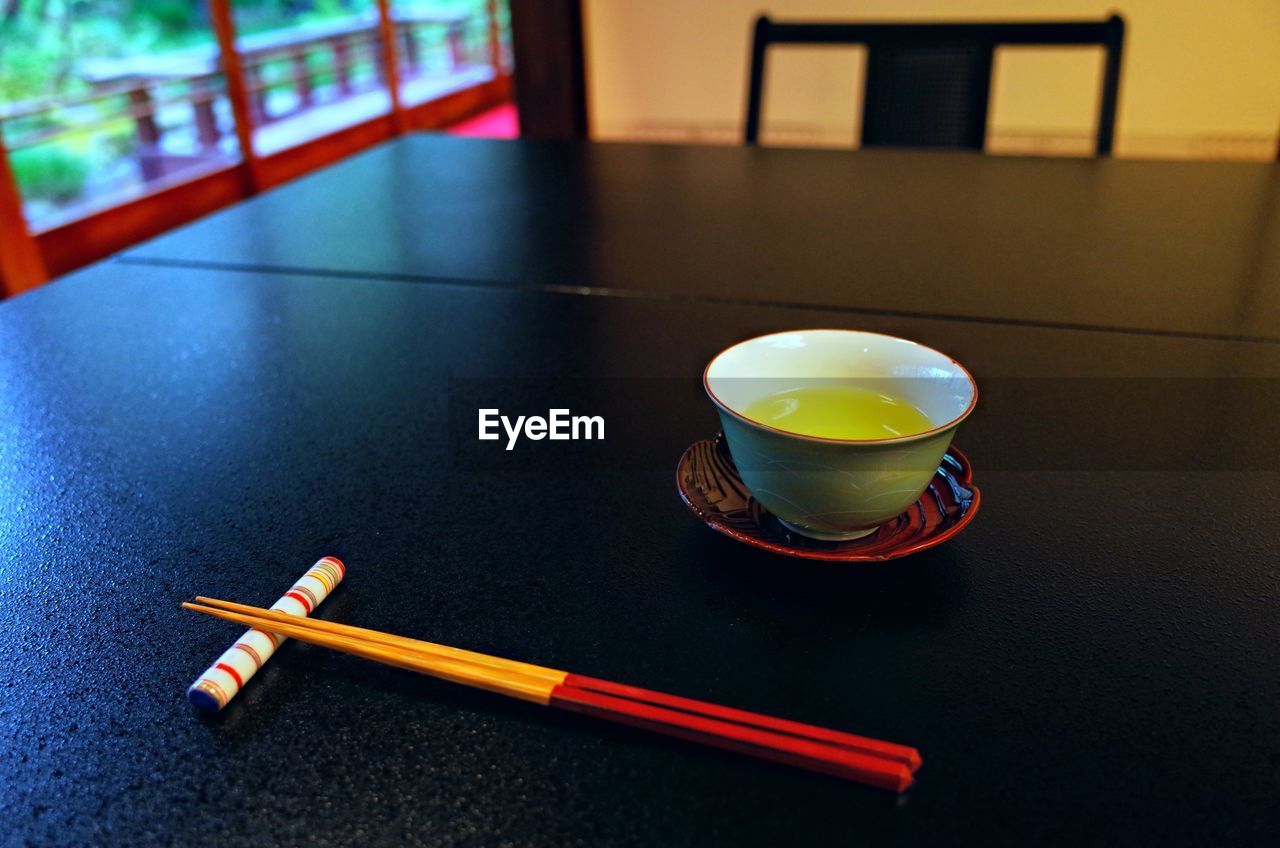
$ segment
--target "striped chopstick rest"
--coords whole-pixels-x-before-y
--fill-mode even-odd
[[[211,712],[224,708],[283,642],[286,637],[256,629],[249,629],[225,652],[191,684],[187,691],[188,700],[199,709]],[[345,565],[335,557],[324,557],[316,562],[270,609],[294,616],[308,616],[345,577]]]

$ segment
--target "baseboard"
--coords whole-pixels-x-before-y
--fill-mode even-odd
[[[1258,134],[1182,135],[1122,134],[1117,135],[1114,156],[1124,158],[1221,161],[1275,161],[1277,154],[1277,140],[1274,135]],[[659,142],[697,144],[740,144],[743,131],[738,124],[709,123],[652,123],[596,128],[592,137],[598,140]],[[987,153],[1005,155],[1090,156],[1095,142],[1091,133],[1068,130],[993,129],[987,136]],[[834,129],[814,124],[781,124],[762,130],[762,144],[773,146],[852,148],[851,137],[856,134],[846,128]]]

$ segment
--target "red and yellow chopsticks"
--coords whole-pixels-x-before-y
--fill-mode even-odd
[[[317,645],[473,687],[618,722],[898,792],[910,786],[922,759],[914,748],[832,730],[456,648],[317,619],[302,618],[260,608],[198,596],[195,603],[183,603],[184,608]]]

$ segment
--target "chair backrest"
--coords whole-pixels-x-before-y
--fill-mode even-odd
[[[746,144],[758,144],[767,48],[772,44],[865,45],[867,52],[862,129],[863,146],[915,146],[984,149],[994,49],[1002,45],[1096,45],[1104,47],[1106,60],[1101,86],[1096,143],[1097,155],[1109,155],[1112,151],[1125,27],[1119,14],[1102,21],[1011,23],[777,23],[762,15],[756,19],[753,35],[745,136]]]

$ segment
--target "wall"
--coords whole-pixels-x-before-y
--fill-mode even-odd
[[[645,138],[732,143],[740,140],[751,20],[762,10],[779,19],[917,20],[1102,18],[1117,9],[1128,23],[1116,146],[1116,155],[1207,158],[1272,158],[1280,122],[1280,2],[1273,0],[1114,0],[741,0],[585,0],[589,106],[594,138]],[[1089,150],[1101,67],[1100,48],[1018,49],[997,51],[989,147],[1014,152],[1085,152]],[[855,136],[860,104],[862,50],[852,48],[772,48],[762,133],[767,142],[847,146]]]

